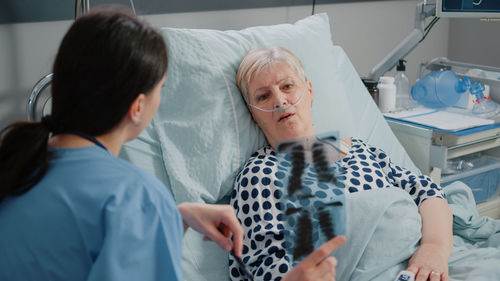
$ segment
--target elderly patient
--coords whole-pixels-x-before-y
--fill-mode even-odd
[[[283,186],[277,174],[276,144],[281,141],[315,135],[311,114],[314,97],[311,81],[307,80],[300,59],[290,51],[282,47],[252,49],[240,64],[237,76],[237,83],[254,121],[260,126],[269,143],[252,155],[237,177],[231,200],[245,231],[243,261],[259,280],[281,280],[294,265],[285,254],[283,229],[284,225],[280,196]],[[452,215],[442,190],[427,176],[421,176],[392,163],[388,155],[381,150],[358,139],[341,139],[341,164],[346,173],[341,178],[344,184],[346,193],[359,192],[381,188],[399,188],[408,192],[417,206],[422,219],[422,236],[419,248],[410,259],[407,270],[414,272],[417,280],[448,280],[448,261],[452,248]],[[245,278],[238,269],[238,265],[234,260],[230,260],[230,273],[232,280],[240,280]]]

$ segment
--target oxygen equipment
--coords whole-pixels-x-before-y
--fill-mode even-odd
[[[428,74],[419,79],[411,89],[411,95],[413,99],[428,108],[443,108],[455,105],[463,94],[470,88],[471,82],[469,77],[463,77],[461,80],[458,75],[451,71],[447,70],[441,70],[439,71],[435,71]]]

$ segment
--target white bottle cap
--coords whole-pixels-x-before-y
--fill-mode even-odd
[[[378,80],[382,83],[387,84],[393,84],[394,82],[394,77],[387,76],[383,76],[379,78],[381,80]]]

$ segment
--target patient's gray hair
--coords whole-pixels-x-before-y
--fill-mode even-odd
[[[240,64],[236,77],[236,82],[246,103],[248,103],[248,87],[254,76],[261,72],[263,70],[278,63],[285,63],[304,81],[306,81],[305,73],[300,59],[292,52],[286,48],[279,46],[274,46],[270,47],[261,47],[255,48],[249,51]]]

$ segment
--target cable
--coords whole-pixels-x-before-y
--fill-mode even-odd
[[[315,13],[315,0],[312,0],[312,15],[316,14]]]
[[[420,39],[418,43],[422,42],[426,37],[432,28],[435,24],[436,23],[437,23],[440,18],[438,17],[434,17],[433,19],[427,26],[424,30],[424,34],[422,38]]]
[[[424,31],[427,31],[432,24],[436,21],[436,17],[434,17],[431,21],[424,29]]]

